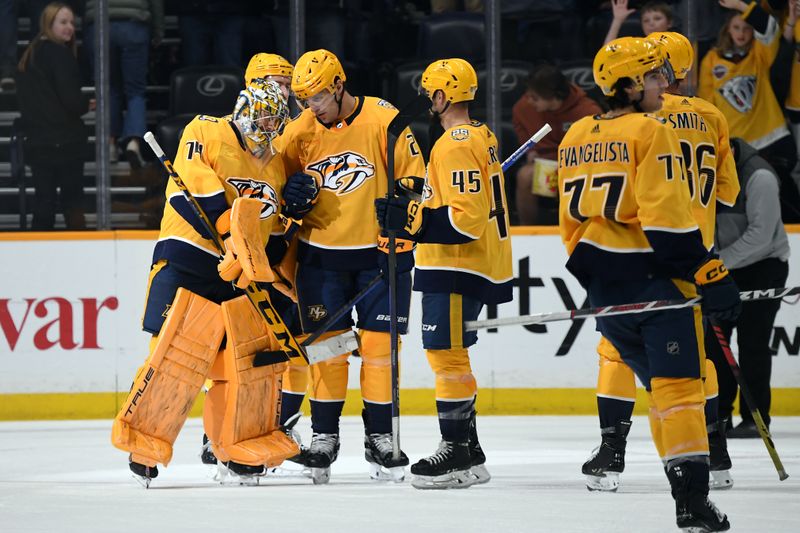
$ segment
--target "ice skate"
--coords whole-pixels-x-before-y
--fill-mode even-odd
[[[252,486],[259,485],[261,479],[266,473],[266,468],[262,465],[246,465],[232,461],[224,462],[219,461],[217,465],[217,472],[213,479],[224,485],[247,485]]]
[[[339,450],[339,435],[335,433],[313,433],[312,440],[306,456],[305,463],[310,470],[312,479],[314,484],[327,484],[330,479],[331,464],[337,459]]]
[[[157,466],[150,467],[133,461],[129,455],[129,467],[134,478],[138,482],[145,488],[149,488],[151,481],[158,476],[158,471]]]
[[[433,489],[467,488],[476,483],[477,479],[470,469],[473,461],[470,451],[468,442],[454,442],[442,440],[436,452],[431,456],[420,460],[411,467],[411,472],[414,476],[411,483],[415,488],[424,490]]]
[[[300,432],[294,429],[302,415],[301,411],[289,418],[286,422],[280,429],[297,443],[300,449],[298,454],[289,458],[282,464],[268,469],[268,475],[278,477],[311,477],[311,471],[306,465],[308,447],[303,446]],[[287,464],[286,461],[290,462],[295,464]]]
[[[586,484],[589,491],[605,491],[616,492],[620,484],[619,476],[624,470],[625,465],[624,460],[627,434],[630,432],[631,420],[621,420],[613,430],[603,434],[601,445],[593,450],[592,456],[582,465],[582,473],[587,476]]]
[[[393,460],[393,454],[392,433],[374,433],[365,435],[364,441],[365,453],[365,459],[369,463],[370,475],[371,479],[386,481],[390,480],[398,483],[403,481],[405,477],[405,467],[409,465],[409,460],[406,454],[401,450],[399,459]]]
[[[491,475],[485,465],[486,457],[478,440],[476,427],[475,414],[473,414],[470,424],[469,443],[470,452],[472,459],[472,465],[470,469],[476,479],[475,484],[483,484],[491,480]]]
[[[667,474],[676,504],[676,523],[681,530],[687,533],[705,533],[721,531],[726,531],[731,527],[726,515],[719,510],[707,497],[708,491],[708,481],[707,466],[699,462],[685,462],[668,468]]]
[[[733,487],[733,480],[730,471],[732,465],[727,448],[727,442],[725,432],[725,420],[719,420],[717,423],[717,429],[708,434],[710,457],[710,469],[709,488],[713,490],[726,490]]]
[[[217,465],[217,459],[213,452],[210,441],[205,433],[203,436],[203,442],[200,455],[201,461],[203,464],[210,465]]]

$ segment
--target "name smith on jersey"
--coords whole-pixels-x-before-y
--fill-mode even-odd
[[[615,162],[630,163],[629,147],[626,142],[618,141],[604,141],[600,142],[589,143],[577,146],[567,146],[559,149],[559,168],[571,167],[586,163],[596,163]]]
[[[665,117],[673,129],[694,129],[703,132],[707,132],[708,130],[703,117],[693,112],[671,112]]]

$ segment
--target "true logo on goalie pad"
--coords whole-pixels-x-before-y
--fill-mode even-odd
[[[274,188],[268,183],[248,178],[230,178],[226,181],[235,188],[239,197],[255,198],[260,200],[263,204],[260,216],[261,219],[266,219],[278,212],[278,205],[277,194]]]
[[[130,404],[126,412],[126,415],[132,414],[134,408],[136,407],[139,400],[143,395],[147,388],[154,374],[155,370],[153,367],[149,367],[147,372],[144,378],[142,385],[136,392],[132,399]]]
[[[338,195],[343,195],[354,191],[364,184],[366,180],[375,176],[375,166],[368,161],[363,155],[350,151],[329,156],[322,160],[308,165],[307,170],[315,173],[320,176],[321,188],[333,191]]]

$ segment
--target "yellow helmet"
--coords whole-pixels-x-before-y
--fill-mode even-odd
[[[336,56],[332,52],[322,49],[307,52],[300,57],[295,66],[292,79],[291,88],[298,99],[307,99],[326,89],[332,93],[335,89],[335,82],[337,78],[344,82],[346,78],[341,64]]]
[[[247,66],[245,74],[245,83],[248,83],[255,78],[266,78],[269,76],[281,76],[291,78],[293,67],[285,58],[277,54],[261,53],[256,53],[250,60]]]
[[[476,72],[469,62],[459,58],[453,58],[434,61],[423,72],[421,80],[421,86],[431,98],[436,90],[441,90],[448,101],[454,103],[474,100],[478,85]]]
[[[653,32],[646,37],[652,40],[659,46],[663,47],[663,51],[673,70],[677,80],[682,80],[687,76],[693,65],[694,57],[694,51],[691,42],[683,35],[677,32]]]
[[[663,67],[665,63],[665,58],[662,47],[658,46],[651,40],[644,38],[624,37],[613,40],[600,49],[594,58],[593,69],[594,80],[605,96],[612,96],[617,91],[614,87],[617,81],[623,78],[629,78],[633,80],[635,89],[643,90],[645,74]]]

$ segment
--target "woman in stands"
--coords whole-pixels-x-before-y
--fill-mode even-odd
[[[734,10],[720,32],[717,44],[703,59],[700,69],[698,95],[715,105],[725,116],[729,123],[731,137],[740,137],[758,150],[760,155],[772,165],[781,179],[781,193],[784,221],[800,221],[800,199],[797,188],[791,178],[791,172],[797,159],[796,150],[783,114],[770,82],[770,68],[777,55],[780,39],[777,20],[755,1],[748,4],[740,0],[719,0],[721,6]]]
[[[81,116],[94,107],[94,101],[81,94],[81,81],[76,55],[74,12],[65,4],[55,2],[45,6],[40,19],[41,32],[30,42],[18,65],[17,92],[26,140],[25,147],[26,160],[32,170],[35,193],[32,228],[40,231],[54,229],[56,208],[59,202],[64,215],[66,228],[72,230],[86,229],[83,204],[83,166],[87,143],[87,132]]]

